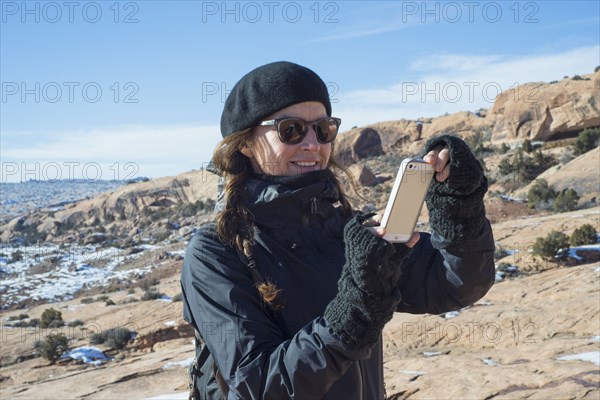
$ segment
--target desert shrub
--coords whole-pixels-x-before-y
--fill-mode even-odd
[[[179,215],[183,217],[190,217],[196,215],[201,212],[205,210],[205,205],[204,201],[200,200],[195,201],[197,202],[192,203],[188,203],[181,206],[180,205]]]
[[[180,293],[179,293],[174,296],[173,296],[171,301],[174,302],[179,302],[183,300],[182,298],[182,294]]]
[[[591,150],[600,145],[600,126],[595,128],[588,128],[583,130],[579,135],[573,147],[573,153],[577,156],[585,153]]]
[[[532,152],[534,148],[530,139],[525,139],[522,144],[521,147],[525,152],[530,153]]]
[[[131,339],[134,332],[128,329],[124,328],[111,328],[111,329],[90,335],[90,344],[104,344],[111,348],[119,350],[124,348]]]
[[[492,152],[492,148],[488,146],[491,139],[492,132],[490,126],[486,126],[476,130],[474,134],[465,138],[465,142],[470,148],[473,153],[477,159],[481,159],[488,153]]]
[[[553,156],[545,156],[540,150],[536,150],[531,153],[531,156],[526,154],[522,148],[520,148],[512,157],[502,160],[498,166],[499,174],[504,177],[504,181],[513,180],[518,183],[524,184],[529,182],[550,167],[558,162],[556,160]]]
[[[600,69],[600,65],[596,67],[595,66],[594,72],[598,72]]]
[[[132,337],[133,332],[125,328],[113,328],[108,331],[106,343],[105,344],[111,348],[119,350],[124,348]]]
[[[41,232],[38,231],[38,227],[40,224],[40,222],[28,224],[26,225],[20,222],[15,226],[15,230],[19,232],[23,240],[23,244],[27,246],[36,244],[46,239],[47,233],[43,231]]]
[[[148,289],[144,291],[144,292],[141,298],[142,301],[146,301],[159,299],[164,295],[157,290],[153,288]]]
[[[539,149],[532,152],[532,157],[531,162],[527,164],[527,172],[531,179],[535,178],[538,175],[558,163],[555,157],[550,155],[545,155]]]
[[[8,263],[12,263],[20,261],[23,259],[23,254],[20,250],[16,250],[11,254],[11,258],[8,262]]]
[[[579,75],[574,75],[572,78],[572,80],[577,81],[584,80],[584,78],[583,78]]]
[[[147,277],[139,281],[139,286],[142,290],[147,291],[153,286],[160,284],[160,280],[157,278],[153,278]]]
[[[108,299],[105,303],[106,306],[110,306],[115,305],[115,303],[112,299]]]
[[[84,322],[80,320],[75,320],[67,323],[67,326],[70,327],[75,327],[84,325]]]
[[[92,303],[96,301],[94,298],[89,297],[87,298],[83,298],[79,301],[83,304],[87,304]]]
[[[510,146],[508,144],[504,143],[502,143],[497,150],[499,154],[505,154],[510,150]]]
[[[570,188],[562,191],[558,193],[554,201],[553,206],[554,211],[559,212],[564,212],[576,210],[579,197],[577,193],[574,189]]]
[[[59,328],[63,326],[64,326],[64,322],[60,320],[53,320],[48,324],[47,328],[52,328],[50,329]]]
[[[52,365],[57,361],[64,352],[68,350],[68,340],[66,336],[62,333],[52,334],[48,335],[44,341],[39,345],[40,355],[44,358],[48,360]]]
[[[216,204],[215,200],[211,199],[206,199],[205,202],[205,210],[208,212],[213,212],[214,208]]]
[[[166,230],[160,230],[152,235],[156,243],[161,242],[169,238],[171,234],[172,233]]]
[[[567,235],[562,232],[556,231],[552,231],[544,238],[537,238],[532,250],[534,255],[538,255],[546,259],[554,259],[555,256],[559,249],[567,249],[569,246],[569,239]]]
[[[60,327],[64,325],[61,312],[52,308],[44,310],[41,317],[40,326],[43,329]]]
[[[570,237],[569,241],[571,246],[579,246],[589,244],[593,244],[597,242],[597,236],[598,234],[595,228],[590,224],[585,224],[580,227],[576,228]]]
[[[548,182],[544,179],[537,179],[531,187],[528,192],[527,199],[529,208],[535,209],[534,208],[538,209],[549,208],[552,204],[556,194],[552,187],[548,185]]]
[[[39,325],[40,320],[35,318],[33,319],[28,320],[30,321],[22,320],[18,320],[15,322],[11,324],[11,326],[16,327],[38,327]]]
[[[16,316],[12,316],[8,318],[8,321],[14,321],[27,319],[29,318],[28,314],[20,314]]]

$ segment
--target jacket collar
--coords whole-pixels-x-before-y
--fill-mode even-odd
[[[246,192],[249,210],[252,212],[256,225],[277,228],[282,227],[292,222],[292,230],[298,221],[306,221],[307,217],[311,219],[326,219],[335,208],[334,204],[339,200],[339,194],[333,183],[333,173],[329,170],[321,170],[293,176],[279,176],[257,175],[253,176],[246,186]]]

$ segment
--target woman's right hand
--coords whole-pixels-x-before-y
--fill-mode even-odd
[[[379,237],[383,237],[385,234],[385,229],[380,226],[382,219],[382,214],[376,214],[363,222],[363,226],[374,234]],[[410,239],[405,243],[403,243],[406,247],[411,248],[418,242],[420,238],[420,234],[415,231],[412,235]]]

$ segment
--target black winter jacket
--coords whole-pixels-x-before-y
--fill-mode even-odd
[[[343,228],[348,219],[336,206],[338,195],[329,178],[328,172],[320,171],[293,178],[265,177],[253,179],[248,185],[249,205],[257,226],[255,256],[256,262],[263,275],[281,288],[285,305],[282,311],[274,312],[263,303],[246,266],[246,260],[232,248],[223,244],[217,237],[214,224],[205,225],[192,238],[187,248],[181,279],[184,302],[184,318],[198,330],[206,343],[203,352],[210,353],[229,388],[229,399],[384,399],[383,354],[381,339],[374,347],[355,350],[347,349],[330,329],[322,313],[338,291],[337,282],[344,264]],[[490,224],[486,219],[476,239],[451,244],[438,235],[421,234],[421,238],[401,267],[403,271],[399,286],[403,299],[397,308],[398,312],[438,314],[470,305],[486,294],[494,280],[494,243]],[[201,398],[220,398],[217,386],[212,377]],[[212,369],[205,367],[204,372],[210,374]]]

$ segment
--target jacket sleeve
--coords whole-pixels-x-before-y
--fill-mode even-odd
[[[436,314],[459,309],[470,305],[484,296],[494,283],[495,272],[494,259],[494,241],[491,227],[489,222],[486,218],[479,233],[468,239],[452,242],[444,238],[435,232],[431,235],[421,232],[421,238],[408,259],[402,266],[403,270],[399,283],[403,298],[395,311],[417,314],[429,313]]]
[[[193,238],[187,247],[181,281],[184,300],[184,318],[199,330],[230,390],[228,398],[259,399],[305,398],[322,398],[334,382],[338,380],[355,361],[370,357],[370,349],[353,350],[345,348],[338,338],[333,335],[323,318],[317,318],[287,340],[276,322],[273,315],[263,304],[248,272],[235,251],[226,247],[206,229],[201,229]]]

